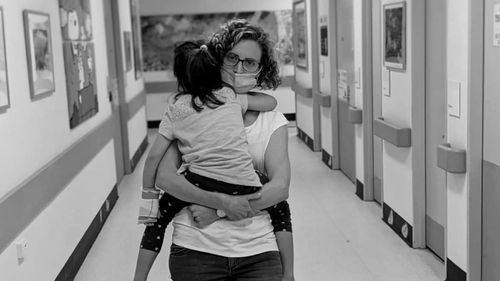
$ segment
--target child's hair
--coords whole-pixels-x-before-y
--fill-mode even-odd
[[[220,89],[222,86],[221,69],[222,63],[213,54],[213,47],[205,45],[203,41],[186,41],[175,47],[174,54],[175,54],[174,63],[174,74],[177,78],[178,82],[178,86],[181,90],[178,95],[187,94],[192,95],[191,103],[193,108],[198,112],[202,110],[202,104],[212,108],[225,104],[214,95],[213,91]],[[196,102],[197,97],[201,104]]]

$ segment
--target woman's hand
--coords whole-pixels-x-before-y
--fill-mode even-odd
[[[252,194],[246,195],[237,195],[237,196],[218,193],[221,199],[223,206],[222,210],[225,212],[229,220],[235,221],[252,217],[259,211],[255,211],[250,205],[249,201],[258,199],[261,197],[261,193],[257,192]]]
[[[211,224],[217,220],[220,219],[216,214],[216,210],[206,207],[199,205],[197,205],[193,204],[188,207],[188,209],[191,213],[193,217],[193,219],[195,223],[198,228],[203,228]]]

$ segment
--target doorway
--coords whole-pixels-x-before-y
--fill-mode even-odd
[[[128,173],[127,167],[130,167],[127,138],[122,128],[126,125],[126,121],[120,109],[120,105],[124,98],[123,65],[121,47],[121,34],[119,22],[119,12],[117,0],[103,1],[104,12],[105,16],[105,26],[108,64],[108,74],[107,83],[108,97],[111,105],[114,133],[114,144],[117,184],[121,181],[125,173]]]
[[[482,206],[482,281],[491,281],[498,280],[500,273],[500,221],[498,218],[498,210],[500,210],[500,132],[498,129],[498,123],[500,119],[500,97],[498,93],[500,86],[500,30],[494,30],[500,27],[500,0],[485,0],[484,21],[484,86],[483,137],[483,183]]]
[[[337,0],[337,77],[338,99],[338,115],[339,137],[339,162],[340,170],[354,183],[356,182],[355,167],[355,136],[354,125],[348,119],[349,107],[354,105],[354,36],[353,23],[354,19],[353,0]]]
[[[425,166],[426,174],[426,239],[427,247],[439,257],[443,260],[445,259],[445,236],[446,214],[446,171],[437,167],[437,155],[436,150],[439,144],[445,143],[447,139],[446,135],[447,131],[447,109],[446,90],[447,86],[446,67],[447,66],[446,59],[446,31],[446,4],[447,0],[432,0],[426,2],[426,78],[426,112],[425,116],[426,162]]]

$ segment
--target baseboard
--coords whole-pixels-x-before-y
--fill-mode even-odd
[[[323,149],[321,150],[322,154],[322,162],[326,164],[331,170],[332,168],[332,156],[327,152]]]
[[[141,143],[138,148],[131,160],[131,171],[132,173],[137,165],[137,164],[142,156],[146,150],[148,146],[147,135],[146,136]]]
[[[384,201],[383,206],[383,220],[397,235],[411,247],[413,248],[413,230],[411,225],[407,222],[388,205]]]
[[[296,113],[285,113],[284,115],[287,120],[290,121],[296,121]]]
[[[466,273],[459,267],[449,259],[447,259],[446,267],[447,269],[447,273],[446,274],[447,276],[445,281],[466,281]]]
[[[159,128],[159,125],[161,121],[159,120],[150,120],[152,121],[147,121],[147,125],[149,129]]]
[[[92,246],[116,202],[118,198],[117,185],[115,185],[108,196],[80,241],[62,269],[54,281],[62,281],[73,280],[78,272]]]
[[[314,140],[310,137],[297,126],[297,134],[300,139],[312,150],[314,151]]]
[[[362,200],[364,200],[364,187],[363,183],[361,183],[357,178],[356,180],[356,195]]]

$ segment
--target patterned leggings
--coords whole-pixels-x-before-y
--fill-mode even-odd
[[[159,252],[162,246],[166,227],[172,220],[177,213],[185,207],[192,204],[181,200],[180,200],[166,193],[159,200],[160,217],[154,225],[146,226],[141,243],[141,248],[147,249],[152,251]],[[188,181],[200,188],[207,191],[214,191],[234,195],[241,195],[250,194],[258,191],[261,187],[251,187],[226,183],[202,176],[186,171],[185,176]],[[292,232],[291,216],[289,206],[285,200],[273,206],[265,209],[263,209],[269,213],[272,223],[275,232],[282,231]],[[256,171],[263,185],[269,181],[267,177],[260,172]]]

